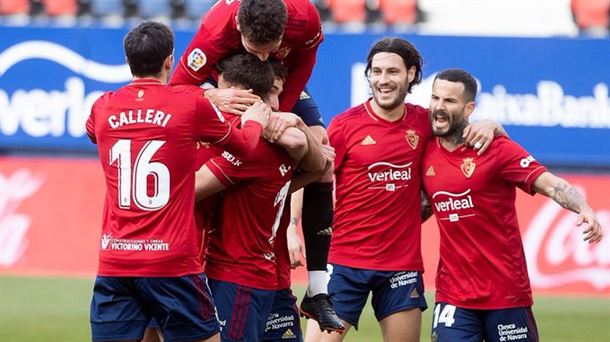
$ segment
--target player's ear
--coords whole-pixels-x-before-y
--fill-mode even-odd
[[[465,105],[465,109],[464,112],[465,118],[469,118],[470,116],[473,112],[475,107],[475,103],[474,101],[470,101]]]
[[[236,28],[241,34],[241,30],[237,14],[235,17],[236,27]]]
[[[163,66],[165,70],[171,71],[173,67],[174,63],[174,57],[173,53],[171,54],[165,58]]]
[[[416,68],[415,66],[411,66],[407,71],[407,79],[408,83],[406,84],[410,84],[414,80],[416,72]]]

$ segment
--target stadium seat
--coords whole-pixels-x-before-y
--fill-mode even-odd
[[[311,0],[311,1],[315,6],[318,11],[322,21],[325,22],[332,20],[331,16],[331,12],[329,7],[328,0]]]
[[[76,0],[43,0],[44,7],[45,9],[45,13],[49,16],[55,17],[60,16],[75,16],[78,8]]]
[[[332,15],[334,21],[340,24],[353,23],[364,23],[366,16],[366,0],[328,0],[329,7],[331,11]]]
[[[381,11],[383,15],[384,22],[389,25],[402,24],[407,24],[411,25],[415,23],[416,15],[416,0],[380,0],[379,6]]]
[[[609,24],[610,8],[610,0],[572,0],[571,3],[572,12],[577,26],[581,29],[607,29]]]
[[[124,11],[123,4],[123,0],[91,0],[90,6],[91,14],[98,17],[110,16],[121,15],[122,17]]]
[[[0,15],[27,15],[30,9],[30,5],[29,0],[14,0],[6,1],[2,0],[4,1],[0,1]]]
[[[188,18],[197,20],[202,18],[207,12],[216,2],[216,0],[184,0],[185,14]]]
[[[172,9],[171,7],[170,0],[138,0],[137,6],[140,16],[146,18],[170,17]]]

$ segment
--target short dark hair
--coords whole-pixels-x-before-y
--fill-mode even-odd
[[[233,85],[238,85],[246,89],[252,89],[253,93],[266,100],[273,86],[274,78],[274,73],[271,64],[266,61],[262,61],[255,56],[250,54],[238,54],[220,61],[216,66],[225,81]]]
[[[287,10],[283,0],[241,0],[238,12],[238,21],[241,32],[248,40],[256,44],[266,44],[280,40],[284,32],[284,28],[287,21]]]
[[[174,37],[173,33],[169,27],[161,23],[149,21],[142,23],[128,32],[124,39],[124,49],[131,72],[135,76],[143,77],[146,76],[158,75],[161,71],[164,60],[173,53],[174,45]]]
[[[369,53],[367,59],[367,65],[365,71],[367,79],[370,75],[372,60],[375,55],[382,52],[394,53],[399,55],[402,59],[407,70],[407,71],[414,65],[416,69],[414,80],[408,84],[407,92],[410,93],[414,85],[421,83],[422,79],[422,72],[423,60],[419,52],[412,44],[405,40],[400,38],[384,38],[374,44]]]
[[[285,81],[287,76],[287,70],[286,68],[281,61],[273,59],[269,59],[270,62],[274,73],[274,78],[277,78],[283,80],[281,81]]]
[[[467,103],[475,100],[476,95],[478,88],[477,83],[474,77],[469,73],[464,70],[460,69],[447,69],[442,71],[437,74],[434,81],[438,79],[453,82],[458,82],[464,84],[464,97]]]

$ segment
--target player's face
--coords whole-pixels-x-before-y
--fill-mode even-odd
[[[269,58],[270,54],[276,51],[280,47],[281,43],[281,39],[278,41],[272,42],[265,44],[256,44],[250,41],[242,35],[241,38],[242,44],[247,52],[258,57],[260,60],[265,61]]]
[[[438,79],[433,82],[432,94],[429,109],[431,122],[434,135],[439,136],[449,136],[465,125],[468,116],[471,111],[469,107],[474,108],[474,103],[470,102],[466,103],[464,96],[464,84],[460,82],[454,82]]]
[[[413,79],[414,67],[408,72],[402,59],[398,54],[385,52],[381,52],[374,55],[371,62],[370,79],[370,84],[372,91],[374,100],[378,106],[386,110],[390,111],[404,104],[409,82]]]
[[[268,103],[273,111],[279,111],[279,95],[283,90],[283,85],[284,81],[280,79],[276,78],[274,80],[273,86],[269,94],[269,98]]]

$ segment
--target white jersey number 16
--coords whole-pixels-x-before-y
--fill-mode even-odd
[[[109,160],[109,166],[117,162],[118,176],[118,199],[119,207],[123,209],[130,209],[132,197],[137,207],[143,210],[152,211],[158,210],[164,207],[169,201],[170,187],[170,176],[169,169],[163,164],[159,162],[151,162],[152,157],[166,141],[153,140],[146,143],[138,154],[132,172],[131,165],[131,140],[127,139],[120,139],[113,146],[110,151]],[[154,192],[152,196],[148,195],[147,181],[149,176],[152,176],[154,180]]]

